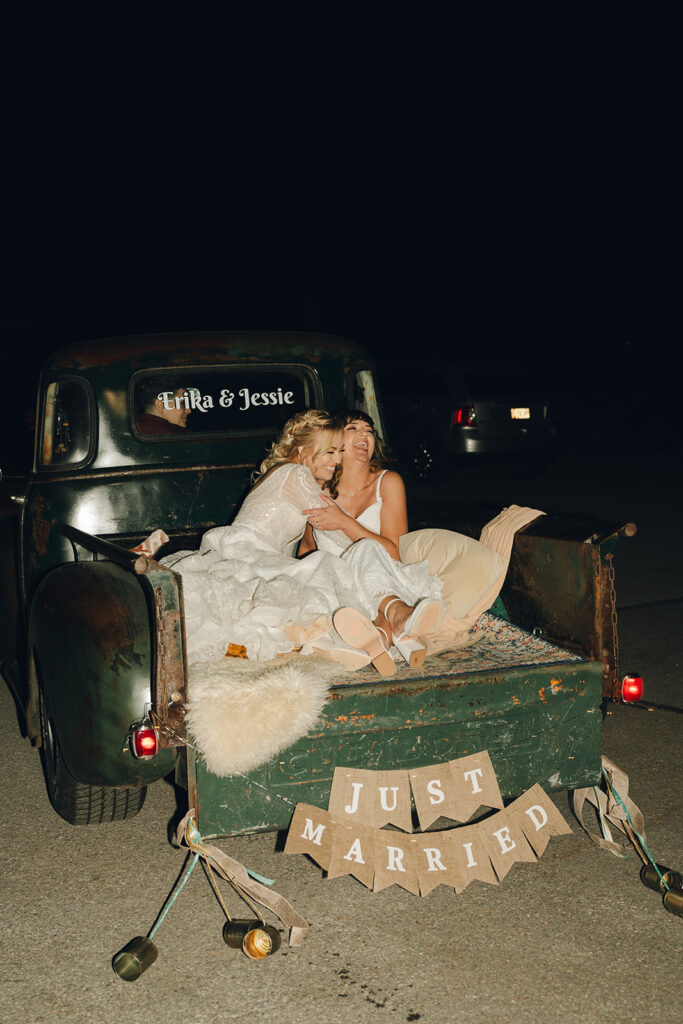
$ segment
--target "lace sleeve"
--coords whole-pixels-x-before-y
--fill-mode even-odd
[[[309,508],[325,506],[321,494],[321,489],[315,481],[308,467],[298,464],[293,464],[282,485],[282,497],[301,510]]]

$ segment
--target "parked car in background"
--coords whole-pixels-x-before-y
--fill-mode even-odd
[[[536,456],[551,453],[556,443],[556,428],[551,402],[523,368],[497,365],[463,367],[412,362],[383,364],[379,377],[390,441],[398,456],[409,465],[416,478],[425,484],[438,482],[451,458],[473,460],[488,456]]]

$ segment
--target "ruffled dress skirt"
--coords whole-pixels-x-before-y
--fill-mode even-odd
[[[430,573],[427,561],[405,566],[391,558],[382,545],[370,539],[359,540],[339,556],[320,550],[298,560],[274,548],[261,532],[238,524],[208,531],[199,552],[180,552],[160,560],[182,576],[188,658],[189,663],[225,655],[228,643],[243,645],[252,660],[265,661],[292,650],[294,645],[283,629],[293,623],[306,628],[322,615],[330,617],[341,607],[350,605],[374,620],[381,599],[391,593],[411,605],[423,598],[440,598],[441,582]]]

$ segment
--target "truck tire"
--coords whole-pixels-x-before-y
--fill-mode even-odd
[[[74,825],[86,825],[123,820],[135,816],[141,809],[146,796],[146,787],[134,788],[121,788],[94,786],[77,781],[68,771],[62,757],[58,739],[46,710],[41,689],[39,695],[39,705],[41,736],[42,741],[40,751],[43,770],[49,799],[55,811],[67,822]]]

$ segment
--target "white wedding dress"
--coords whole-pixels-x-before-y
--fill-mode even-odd
[[[440,597],[441,586],[424,561],[407,567],[392,559],[381,544],[369,539],[358,541],[337,557],[348,540],[340,531],[336,536],[337,554],[319,549],[300,560],[293,558],[294,546],[301,539],[307,522],[302,510],[324,506],[320,489],[307,466],[289,462],[275,468],[249,493],[231,525],[207,531],[197,552],[184,551],[162,558],[161,563],[182,575],[188,655],[188,663],[224,655],[229,642],[246,646],[248,658],[262,662],[294,648],[283,627],[294,622],[305,628],[321,615],[330,616],[340,607],[351,606],[374,619],[382,597],[393,593],[411,605],[425,597]],[[328,533],[331,542],[336,535]]]
[[[349,537],[341,531],[326,531],[313,528],[314,538],[318,549],[340,556],[350,547],[352,543]],[[381,510],[383,502],[380,491],[381,481],[386,472],[384,469],[378,476],[374,503],[367,507],[356,517],[356,521],[364,527],[374,533],[381,534]],[[346,510],[337,502],[342,511]]]

